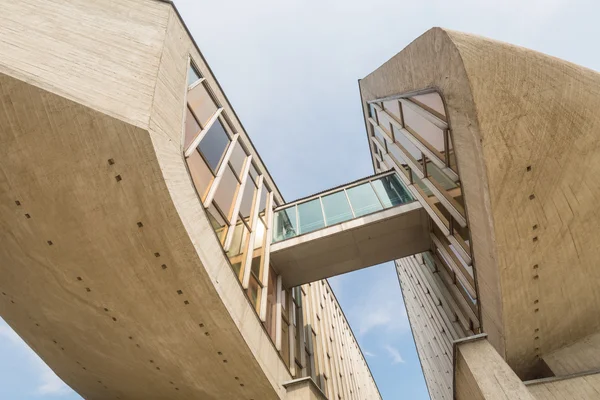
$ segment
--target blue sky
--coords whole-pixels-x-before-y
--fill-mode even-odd
[[[433,25],[478,34],[535,49],[598,70],[600,59],[596,51],[596,38],[600,37],[599,6],[593,0],[409,0],[228,0],[224,1],[174,0],[283,194],[287,200],[307,195],[372,173],[358,90],[357,81],[379,66]],[[428,398],[415,350],[395,273],[390,263],[331,279],[334,290],[366,355],[385,400],[419,400]],[[0,400],[45,399],[67,400],[80,399],[54,375],[16,335],[0,320]]]

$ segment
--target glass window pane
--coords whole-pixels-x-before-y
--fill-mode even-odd
[[[240,216],[245,220],[248,225],[250,225],[250,218],[253,207],[257,189],[255,183],[250,179],[248,179],[245,185],[240,206]]]
[[[252,163],[249,170],[249,174],[250,176],[256,184],[258,182],[258,178],[259,174],[254,163]]]
[[[189,86],[201,78],[200,75],[193,65],[194,64],[191,64],[188,70],[188,86]]]
[[[396,175],[389,175],[372,182],[375,189],[385,208],[387,208],[406,203],[412,202],[412,197],[401,183]]]
[[[373,120],[377,121],[377,113],[375,108],[373,104],[369,104],[369,116],[374,119]]]
[[[238,140],[235,146],[230,157],[229,161],[233,169],[237,176],[241,179],[241,175],[244,164],[244,162],[247,158],[247,154]]]
[[[260,255],[258,256],[253,258],[251,264],[251,271],[257,279],[259,282],[261,279],[261,261],[262,257]]]
[[[427,94],[414,96],[409,99],[424,106],[425,109],[429,109],[442,116],[446,116],[444,105],[441,96],[437,93],[429,93]]]
[[[375,137],[376,137],[381,145],[385,148],[387,148],[387,142],[386,138],[379,129],[373,129]]]
[[[265,216],[267,204],[267,200],[270,193],[269,188],[265,185],[264,185],[261,191],[260,201],[259,206],[259,215],[263,222],[266,222]]]
[[[198,123],[188,107],[187,109],[186,107],[187,113],[186,112],[185,132],[184,149],[187,149],[192,142],[194,138],[198,135],[201,129],[200,125]]]
[[[250,233],[246,226],[243,222],[239,221],[236,225],[234,229],[233,237],[231,245],[227,254],[234,270],[240,279],[240,271],[241,271],[247,249],[247,245]]]
[[[429,177],[435,180],[443,189],[450,190],[455,188],[459,186],[449,177],[436,165],[433,162],[429,161],[427,163],[427,171]]]
[[[227,148],[230,142],[230,138],[219,120],[217,120],[210,128],[199,144],[198,148],[206,159],[209,166],[215,173]]]
[[[388,113],[394,117],[399,121],[401,121],[400,108],[399,101],[397,100],[391,100],[383,103],[384,108]]]
[[[299,234],[302,234],[314,231],[323,228],[325,225],[323,219],[323,215],[320,201],[318,198],[298,205]]]
[[[403,110],[405,126],[421,137],[423,141],[427,142],[430,146],[432,148],[443,154],[444,152],[444,131],[434,125],[411,108],[412,107],[403,106]]]
[[[229,221],[230,220],[231,214],[239,183],[230,167],[226,167],[214,197],[214,201]]]
[[[392,139],[392,126],[390,121],[390,117],[389,117],[383,112],[378,112],[378,119],[379,125],[384,131],[387,136],[391,139]]]
[[[417,175],[411,170],[411,178],[412,182],[418,186],[425,194],[428,197],[433,196],[433,194],[429,189]]]
[[[322,199],[326,220],[327,225],[332,225],[352,219],[353,217],[351,209],[344,191],[334,193],[323,197]]]
[[[273,235],[273,242],[276,242],[297,236],[296,206],[292,207],[288,208],[275,212],[274,216]]]
[[[256,279],[251,274],[250,278],[248,290],[247,292],[250,299],[252,303],[255,307],[257,307],[259,295],[260,295],[260,291],[261,289]]]
[[[214,204],[211,204],[207,210],[207,214],[210,222],[218,237],[221,242],[224,240],[225,235],[228,226],[226,222],[218,211]]]
[[[372,213],[383,209],[383,208],[369,182],[364,184],[347,189],[348,196],[349,198],[356,217],[358,217]]]
[[[449,166],[454,172],[458,174],[458,169],[457,165],[456,156],[453,147],[452,135],[450,131],[447,131],[448,139],[448,150]]]
[[[253,249],[258,249],[262,247],[263,247],[265,238],[266,229],[264,223],[260,220],[259,219],[255,230],[255,235]]]
[[[209,187],[213,180],[213,175],[211,171],[206,164],[202,157],[198,151],[194,151],[186,160],[194,185],[201,199],[203,201],[207,193]]]
[[[208,92],[204,84],[199,84],[188,92],[188,104],[196,116],[201,126],[204,127],[217,110],[217,106]]]
[[[396,142],[398,142],[415,160],[420,161],[422,158],[422,154],[421,150],[412,143],[401,131],[394,127],[394,134]]]

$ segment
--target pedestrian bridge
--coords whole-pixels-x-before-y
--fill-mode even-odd
[[[394,172],[387,172],[357,181],[283,205],[275,210],[273,221],[273,236],[270,251],[271,263],[281,275],[284,288],[288,288],[368,267],[429,250],[429,244],[426,212]]]

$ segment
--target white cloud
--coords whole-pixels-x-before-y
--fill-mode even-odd
[[[376,357],[376,355],[375,354],[365,350],[363,350],[363,354],[368,357]]]
[[[387,345],[383,347],[388,353],[390,357],[392,360],[392,364],[395,364],[404,363],[404,361],[398,350],[396,348],[389,345]]]
[[[16,351],[24,353],[28,360],[32,370],[37,377],[38,383],[35,392],[40,395],[49,396],[61,395],[69,393],[72,391],[39,357],[11,328],[0,319],[0,340],[7,340]]]

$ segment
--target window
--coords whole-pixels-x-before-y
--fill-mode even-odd
[[[199,84],[193,88],[188,93],[188,105],[202,128],[205,128],[207,123],[218,109],[217,105],[208,91],[205,82]]]
[[[320,199],[318,198],[298,205],[298,216],[299,234],[308,233],[322,228],[325,226],[321,206]]]
[[[298,207],[294,206],[276,212],[274,215],[273,234],[273,241],[275,242],[287,239],[293,237],[295,237],[298,231],[297,228],[297,220],[296,216],[297,208]]]
[[[410,100],[422,107],[424,109],[439,117],[444,120],[446,115],[444,105],[441,97],[438,93],[434,92],[429,94],[418,95],[410,97]]]
[[[200,126],[196,120],[188,106],[186,109],[185,136],[184,143],[184,149],[187,149],[193,141],[194,138],[199,134],[201,130]]]
[[[385,176],[380,179],[372,181],[373,186],[384,207],[387,208],[413,201],[412,197],[400,182],[398,178],[395,174]]]
[[[242,172],[246,158],[248,157],[247,151],[243,148],[242,144],[238,141],[233,149],[232,153],[229,160],[231,167],[236,174],[240,180],[242,177]]]
[[[241,219],[243,219],[251,228],[251,221],[250,217],[255,203],[257,188],[255,184],[252,179],[247,179],[245,185],[242,195],[242,199],[240,205],[239,214]]]
[[[227,253],[233,268],[240,280],[241,280],[241,275],[243,268],[244,260],[248,243],[250,232],[244,221],[239,219],[234,229],[232,242]]]
[[[399,102],[398,100],[389,100],[391,101],[387,101],[383,102],[384,110],[385,108],[386,112],[396,119],[399,123],[400,122],[402,121]]]
[[[192,63],[190,63],[190,65],[188,69],[188,86],[190,86],[201,78],[200,74]]]
[[[214,196],[214,201],[225,217],[229,221],[231,220],[231,216],[233,209],[234,200],[236,196],[239,186],[239,182],[232,169],[228,166],[226,167],[220,182]]]
[[[277,295],[276,291],[277,287],[277,277],[273,268],[269,266],[269,273],[267,291],[267,306],[265,326],[272,340],[275,341],[276,335],[276,311],[277,301],[276,299]]]
[[[186,160],[194,185],[202,201],[203,201],[214,178],[211,170],[209,169],[204,160],[198,151],[194,151]]]
[[[228,146],[229,146],[231,140],[227,132],[223,126],[220,120],[216,120],[199,143],[198,148],[209,166],[215,175],[219,166]]]
[[[345,191],[341,191],[323,197],[322,199],[325,216],[327,225],[332,225],[352,219],[353,215]]]
[[[358,217],[372,213],[383,209],[383,208],[376,195],[372,187],[370,182],[368,182],[348,189],[346,190],[356,217]]]
[[[228,225],[224,218],[218,209],[214,205],[214,203],[209,206],[207,210],[207,214],[210,222],[218,237],[222,244],[223,243],[228,226]]]

